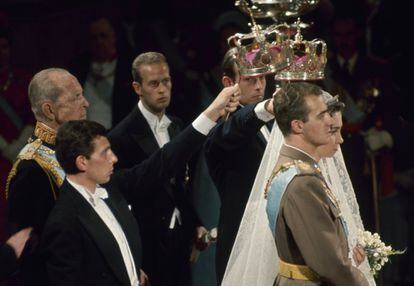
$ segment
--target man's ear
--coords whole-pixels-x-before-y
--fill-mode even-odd
[[[222,85],[225,87],[233,86],[234,84],[233,80],[228,76],[223,76],[222,79]]]
[[[51,102],[47,102],[49,101],[45,102],[41,105],[42,114],[50,121],[54,121],[56,116],[55,117],[55,112],[54,107]]]
[[[293,134],[302,134],[303,132],[303,122],[300,120],[293,120],[291,123],[291,130]]]
[[[88,159],[83,155],[80,155],[76,157],[75,162],[76,165],[79,171],[85,171],[87,167],[88,163]]]
[[[132,86],[136,94],[138,94],[140,96],[142,93],[142,86],[139,82],[133,81],[132,84]]]

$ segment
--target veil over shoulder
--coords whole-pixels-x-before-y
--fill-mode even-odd
[[[252,189],[227,266],[222,285],[227,286],[237,285],[242,286],[260,285],[267,286],[273,285],[278,272],[278,255],[274,239],[268,224],[268,219],[265,210],[267,201],[264,197],[264,190],[275,165],[283,142],[283,135],[275,123],[269,140]],[[341,211],[349,231],[348,242],[351,249],[355,246],[358,230],[364,228],[360,217],[359,208],[352,185],[344,161],[341,150],[338,150],[334,157],[324,159],[319,163],[325,178],[339,201]],[[366,259],[359,267],[369,282],[370,286],[376,286],[375,282]]]

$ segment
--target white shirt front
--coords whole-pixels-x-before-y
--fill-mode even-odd
[[[154,135],[160,148],[165,144],[169,142],[170,138],[168,132],[168,128],[171,123],[171,121],[165,114],[159,119],[157,115],[155,115],[146,109],[141,100],[138,103],[138,107],[142,113],[144,117],[148,123],[150,127],[150,128]]]
[[[164,114],[162,115],[161,120],[155,115],[146,109],[141,100],[138,103],[138,107],[142,113],[155,137],[159,147],[161,148],[162,146],[170,141],[168,130],[169,125],[171,124],[171,120]],[[181,215],[179,209],[175,207],[171,216],[169,227],[169,229],[174,229],[177,221],[181,226]]]
[[[92,193],[84,187],[80,185],[75,183],[67,178],[67,181],[85,198],[105,224],[117,242],[122,255],[125,266],[132,286],[139,286],[139,282],[137,274],[137,270],[134,261],[129,245],[124,232],[121,226],[116,218],[110,209],[105,202],[104,199],[108,197],[107,191],[103,188],[99,186],[96,187],[95,193]]]
[[[165,144],[169,142],[170,138],[168,132],[168,128],[172,121],[165,115],[161,116],[161,120],[155,115],[146,109],[142,102],[140,100],[138,103],[138,107],[141,112],[148,123],[150,128],[154,135],[160,148]],[[210,131],[217,123],[211,120],[203,113],[202,113],[192,122],[192,126],[199,132],[204,135],[208,135]],[[169,229],[174,229],[177,221],[180,226],[182,222],[181,219],[181,214],[179,209],[175,207],[171,216],[169,225]]]
[[[344,58],[339,55],[337,55],[338,62],[341,68],[343,69],[346,62],[347,62],[348,65],[347,68],[350,74],[352,74],[354,70],[355,65],[358,58],[358,53],[355,53],[351,58],[346,61]]]
[[[115,78],[115,71],[117,63],[117,59],[112,60],[114,61],[104,63],[92,62],[83,87],[84,89],[84,97],[88,100],[89,104],[87,115],[87,119],[98,122],[108,129],[112,127],[112,119],[113,115],[112,102],[113,90]]]

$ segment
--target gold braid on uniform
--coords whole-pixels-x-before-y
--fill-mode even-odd
[[[300,173],[304,173],[308,174],[313,173],[321,173],[320,169],[316,166],[313,166],[310,164],[301,160],[292,160],[294,161],[287,162],[283,164],[278,168],[275,167],[270,176],[267,182],[265,189],[265,198],[267,198],[267,194],[269,189],[271,186],[273,179],[280,173],[285,171],[289,169],[293,166],[300,170]]]
[[[46,143],[53,145],[55,145],[57,132],[53,129],[38,121],[36,124],[34,132],[34,134],[37,138]]]
[[[56,140],[56,131],[47,126],[41,122],[37,122],[35,128],[34,135],[38,138],[34,140],[29,139],[28,147],[24,153],[19,154],[17,158],[12,167],[7,179],[5,193],[6,199],[8,198],[8,194],[11,180],[17,174],[17,170],[19,163],[23,160],[32,160],[36,161],[48,177],[50,185],[54,199],[58,198],[57,197],[56,192],[53,182],[59,187],[62,185],[63,181],[54,167],[59,167],[58,162],[49,158],[42,156],[42,152],[50,155],[54,154],[54,150],[46,149],[42,147],[43,142],[54,145]]]
[[[295,165],[295,161],[285,163],[278,168],[275,167],[272,172],[270,176],[267,181],[264,194],[265,195],[265,199],[267,199],[267,195],[270,187],[272,183],[274,178],[281,172],[283,172],[290,168],[293,165]]]
[[[325,193],[337,209],[340,211],[340,208],[338,200],[328,186],[324,178],[320,169],[317,165],[312,166],[312,164],[305,162],[301,160],[293,160],[282,165],[278,168],[275,167],[271,175],[267,181],[264,194],[267,200],[267,195],[270,188],[273,180],[279,173],[287,170],[294,165],[300,170],[302,174],[308,174],[313,173],[321,179]]]

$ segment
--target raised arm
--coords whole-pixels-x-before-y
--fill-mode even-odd
[[[130,169],[122,170],[115,173],[112,179],[112,183],[118,184],[128,201],[144,193],[148,190],[155,184],[162,184],[174,174],[177,166],[181,166],[187,162],[194,153],[198,150],[205,140],[206,136],[215,125],[217,120],[227,112],[234,112],[239,103],[239,89],[237,85],[230,87],[224,88],[213,102],[191,125],[184,129],[181,133],[146,160]]]

